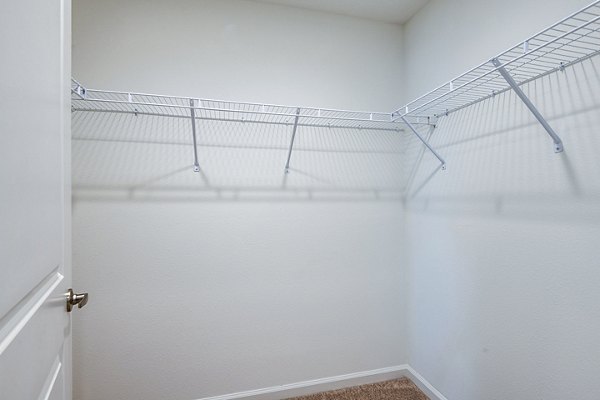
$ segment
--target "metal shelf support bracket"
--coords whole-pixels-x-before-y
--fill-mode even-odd
[[[491,61],[498,71],[527,107],[544,128],[552,139],[554,143],[554,147],[555,153],[560,153],[564,150],[562,141],[553,129],[518,85],[514,79],[504,67],[498,58],[491,59]]]
[[[194,99],[190,99],[190,107],[191,119],[193,139],[194,161],[194,172],[199,172],[200,168],[198,160],[197,147],[196,127],[195,108],[195,104]]]
[[[402,120],[408,127],[417,137],[441,163],[441,167],[444,171],[446,168],[446,163],[445,161],[418,132],[414,126],[406,119],[404,115],[399,115]]]
[[[287,160],[285,167],[285,173],[289,173],[290,161],[292,153],[294,141],[295,139],[298,123],[301,109],[297,107],[293,128],[292,135],[289,148]]]
[[[76,86],[75,89],[70,90],[77,95],[80,99],[85,100],[86,98],[86,88],[82,86],[79,82],[76,82]]]

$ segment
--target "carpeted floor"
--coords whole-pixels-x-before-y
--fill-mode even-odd
[[[319,393],[311,395],[293,398],[287,400],[430,400],[410,379],[404,377],[399,379],[347,388],[328,392]]]

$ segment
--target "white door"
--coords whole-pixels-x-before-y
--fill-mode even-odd
[[[70,316],[81,309],[67,314],[65,294],[71,285],[70,258],[70,115],[69,105],[70,45],[70,0],[1,0],[0,5],[0,400],[63,400],[71,398]]]

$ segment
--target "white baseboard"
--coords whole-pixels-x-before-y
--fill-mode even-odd
[[[419,388],[423,392],[432,400],[449,400],[441,393],[422,376],[409,365],[408,364],[405,372],[404,370],[404,375],[413,381]]]
[[[348,387],[366,384],[399,378],[404,376],[409,378],[432,400],[448,400],[419,374],[407,364],[395,366],[329,377],[264,388],[233,393],[229,394],[203,398],[198,400],[232,400],[236,399],[257,400],[277,400]]]

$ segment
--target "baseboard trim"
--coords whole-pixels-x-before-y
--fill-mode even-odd
[[[237,399],[258,400],[277,400],[337,389],[399,378],[404,376],[409,378],[432,400],[448,400],[419,374],[407,364],[401,365],[323,378],[276,386],[259,389],[244,391],[228,394],[198,399],[199,400],[233,400]]]
[[[325,391],[334,390],[346,387],[376,382],[384,380],[398,378],[404,376],[409,365],[401,365],[335,376],[270,387],[266,388],[233,393],[219,396],[201,398],[197,400],[226,400],[241,399],[264,400],[279,400],[285,398],[305,395]]]
[[[420,374],[416,371],[408,364],[404,376],[405,376],[412,380],[431,400],[449,400],[440,392]]]

